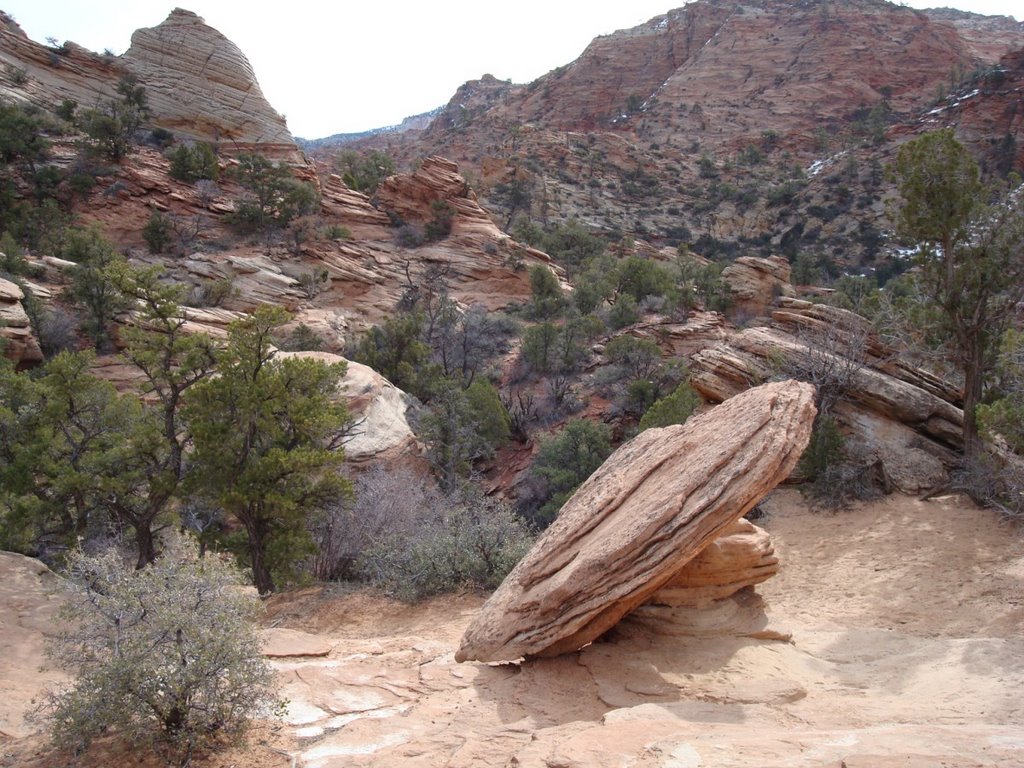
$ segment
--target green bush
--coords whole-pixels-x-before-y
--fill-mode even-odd
[[[97,227],[86,229],[70,229],[66,234],[64,244],[60,252],[61,257],[77,264],[71,272],[71,284],[70,295],[85,312],[84,330],[89,334],[98,351],[109,344],[116,315],[130,306],[131,302],[118,288],[113,278],[114,273],[126,264],[125,260],[103,236]]]
[[[457,488],[461,478],[468,477],[474,460],[493,455],[496,448],[508,441],[510,434],[510,419],[497,391],[490,382],[478,377],[466,390],[450,379],[441,379],[435,386],[429,409],[421,420],[418,430],[427,446],[427,456],[438,477],[443,490],[450,492]]]
[[[0,237],[0,271],[14,276],[27,274],[30,265],[24,257],[22,248],[8,231],[4,231]]]
[[[78,105],[75,100],[68,98],[64,98],[61,102],[55,109],[55,114],[61,119],[69,123],[74,122]]]
[[[383,180],[395,173],[395,165],[393,160],[384,153],[373,150],[363,155],[347,149],[336,156],[334,163],[346,185],[352,189],[368,194],[372,194]]]
[[[111,101],[104,107],[86,110],[80,114],[78,122],[86,137],[86,148],[94,153],[118,162],[127,155],[133,146],[135,133],[148,116],[148,99],[145,89],[134,74],[126,74],[119,80],[116,90],[121,97],[120,101]]]
[[[225,301],[238,295],[238,290],[234,285],[233,279],[228,277],[206,280],[193,288],[190,292],[185,303],[189,306],[197,308],[214,307],[221,307]]]
[[[565,300],[558,280],[554,273],[547,267],[543,265],[535,265],[530,268],[529,275],[531,287],[531,302],[530,309],[532,316],[538,319],[545,320],[557,317],[561,312],[565,304]]]
[[[640,431],[650,428],[662,427],[685,423],[700,403],[699,394],[687,383],[683,381],[673,392],[654,403],[644,414],[640,421],[639,426]]]
[[[558,327],[548,321],[525,329],[520,355],[535,370],[539,372],[549,372],[553,369],[555,357],[555,346],[559,333]]]
[[[40,712],[49,720],[56,743],[77,750],[86,748],[94,737],[109,733],[133,746],[155,748],[166,760],[187,766],[196,750],[239,740],[254,716],[284,709],[274,690],[274,673],[264,661],[252,623],[258,605],[254,599],[239,589],[239,575],[224,561],[209,555],[199,560],[194,544],[183,538],[172,539],[157,562],[137,572],[113,552],[93,557],[74,550],[68,557],[69,600],[63,614],[65,622],[48,649],[50,657],[74,675],[72,686],[49,696]]]
[[[30,170],[34,169],[36,163],[45,159],[49,151],[49,144],[42,134],[42,119],[33,109],[11,104],[0,103],[0,164],[6,165],[18,162],[23,164]]]
[[[323,236],[328,239],[335,240],[352,240],[352,231],[343,225],[333,224],[324,228],[323,232]]]
[[[321,335],[304,323],[300,323],[285,337],[276,342],[277,347],[286,351],[321,351],[326,348],[327,342]]]
[[[386,320],[383,324],[371,328],[361,337],[351,358],[374,369],[397,387],[423,400],[429,400],[439,372],[438,367],[430,362],[431,349],[423,340],[423,317],[418,314],[402,313]]]
[[[234,224],[244,230],[265,232],[286,226],[291,220],[300,216],[315,213],[319,205],[319,198],[315,188],[310,184],[295,179],[287,166],[275,163],[260,154],[245,154],[238,156],[239,164],[234,170],[235,179],[247,190],[247,196],[235,202],[235,210],[231,217]]]
[[[828,469],[841,463],[845,456],[845,439],[835,419],[828,415],[819,415],[815,422],[810,440],[798,464],[798,469],[801,474],[812,481],[824,475]]]
[[[610,326],[614,329],[620,329],[633,324],[639,320],[639,308],[635,299],[629,294],[625,294],[618,297],[618,298],[609,311],[608,320]]]
[[[172,239],[173,229],[171,218],[162,212],[154,210],[150,215],[142,231],[142,236],[151,254],[162,254],[170,244]]]
[[[569,421],[560,433],[542,442],[530,472],[545,483],[544,502],[537,514],[537,523],[543,527],[551,523],[563,505],[587,478],[598,469],[611,452],[609,431],[606,426],[584,419]]]
[[[424,230],[424,235],[427,241],[437,241],[443,239],[449,235],[452,229],[455,212],[454,208],[445,200],[434,200],[431,205],[432,217],[426,224]]]
[[[190,183],[201,180],[217,180],[219,176],[219,166],[217,158],[212,146],[204,142],[179,144],[167,154],[170,161],[170,174],[172,178]]]

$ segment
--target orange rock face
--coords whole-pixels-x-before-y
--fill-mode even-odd
[[[498,661],[538,655],[551,656],[573,651],[596,639],[673,579],[687,562],[730,527],[792,470],[808,441],[815,413],[811,385],[785,380],[748,391],[684,425],[647,430],[619,448],[575,493],[552,525],[486,603],[466,631],[456,656],[458,660]]]

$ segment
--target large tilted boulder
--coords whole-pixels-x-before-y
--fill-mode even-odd
[[[513,660],[526,656],[551,656],[573,651],[591,642],[669,583],[692,558],[730,527],[791,472],[808,442],[815,414],[813,386],[795,381],[769,383],[741,394],[683,425],[647,430],[619,448],[576,492],[551,526],[484,605],[465,633],[455,659],[487,661]]]

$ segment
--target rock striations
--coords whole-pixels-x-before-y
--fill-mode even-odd
[[[864,318],[841,308],[782,297],[771,313],[771,326],[741,329],[726,340],[698,351],[691,359],[691,383],[704,398],[712,402],[723,401],[786,371],[841,386],[843,391],[834,413],[849,440],[849,446],[869,463],[880,462],[889,481],[904,492],[917,493],[948,481],[946,467],[954,465],[961,443],[963,413],[956,405],[960,393],[942,380],[901,360],[896,352],[880,341]]]
[[[181,136],[212,141],[232,147],[259,144],[262,153],[273,147],[285,152],[297,153],[293,139],[282,116],[273,109],[264,97],[248,60],[238,47],[193,12],[177,8],[157,27],[137,30],[133,35],[131,46],[123,57],[124,63],[146,87],[155,122]]]
[[[24,308],[22,302],[25,298],[23,290],[16,284],[0,277],[0,340],[3,354],[20,365],[29,365],[41,362],[43,358],[38,341],[34,335],[29,317]]]
[[[507,661],[526,656],[551,656],[574,651],[598,638],[624,616],[668,584],[691,559],[738,520],[793,469],[809,439],[815,413],[813,387],[792,380],[759,386],[682,425],[647,430],[619,448],[574,494],[555,521],[482,608],[463,636],[456,660]]]
[[[134,73],[146,89],[151,113],[149,124],[171,130],[179,137],[216,143],[221,152],[258,151],[282,160],[299,161],[301,156],[283,117],[272,108],[263,95],[249,61],[236,45],[192,12],[177,8],[157,27],[135,31],[130,49],[121,56],[95,54],[71,42],[53,48],[31,41],[12,18],[0,12],[0,96],[18,102],[29,102],[48,110],[68,98],[87,108],[116,98],[115,86],[126,73]]]

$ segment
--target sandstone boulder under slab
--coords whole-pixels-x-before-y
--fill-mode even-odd
[[[456,660],[507,661],[529,656],[551,656],[574,651],[596,639],[670,581],[686,564],[791,473],[809,439],[815,414],[813,386],[791,380],[771,383],[747,391],[683,425],[647,430],[615,451],[564,506],[557,519],[485,604],[464,633]]]

